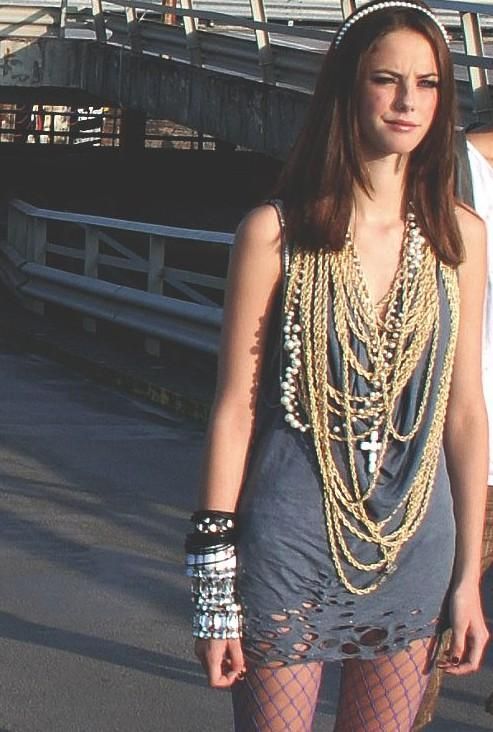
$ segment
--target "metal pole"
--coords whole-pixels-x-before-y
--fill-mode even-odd
[[[102,42],[106,42],[106,34],[104,17],[102,5],[102,0],[91,0],[91,4],[94,23],[94,27],[97,41]]]
[[[275,83],[275,79],[273,61],[272,51],[270,43],[270,39],[268,31],[264,30],[256,29],[255,33],[258,51],[258,57],[262,75],[262,80],[267,83]],[[263,0],[249,0],[250,4],[252,20],[264,23],[267,22]]]
[[[356,4],[355,0],[340,0],[342,15],[344,19],[350,16],[356,9]]]
[[[475,113],[480,120],[483,115],[491,118],[493,111],[491,95],[488,84],[487,73],[485,69],[473,66],[468,64],[468,72],[473,98],[473,108]],[[464,35],[464,45],[467,55],[484,56],[484,49],[480,22],[478,13],[466,12],[460,13],[462,27]]]
[[[127,6],[125,8],[125,12],[130,43],[130,47],[133,52],[138,52],[141,50],[140,37],[137,14],[135,7]]]
[[[185,31],[187,47],[189,51],[191,65],[202,66],[202,56],[200,46],[200,38],[197,27],[197,17],[185,16],[183,18],[184,31]],[[180,8],[188,10],[193,10],[193,0],[180,0]]]
[[[65,33],[67,13],[67,4],[68,0],[61,0],[60,5],[60,17],[59,36],[62,40],[65,36]]]

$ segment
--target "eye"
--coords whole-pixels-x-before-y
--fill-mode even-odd
[[[387,85],[396,83],[396,79],[394,77],[386,75],[375,75],[371,77],[371,81],[379,85]]]
[[[434,89],[439,87],[439,80],[435,79],[422,79],[418,81],[418,86],[422,88],[430,89]]]

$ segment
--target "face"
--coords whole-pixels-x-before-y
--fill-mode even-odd
[[[432,47],[427,39],[419,33],[405,28],[389,33],[379,40],[370,52],[362,74],[362,80],[359,98],[359,122],[364,156],[369,159],[393,155],[406,156],[418,146],[428,132],[433,121],[438,101],[438,90],[439,82],[438,69]]]

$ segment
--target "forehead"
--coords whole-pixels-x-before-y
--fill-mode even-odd
[[[400,29],[389,33],[377,40],[370,50],[365,63],[371,68],[382,67],[387,67],[397,71],[414,70],[417,74],[437,73],[438,69],[435,55],[432,45],[421,33],[408,29]]]

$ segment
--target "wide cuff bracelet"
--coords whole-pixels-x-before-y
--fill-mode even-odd
[[[241,637],[243,618],[240,605],[237,601],[236,590],[236,570],[237,566],[235,542],[236,530],[233,514],[214,511],[200,511],[192,515],[194,531],[186,537],[186,573],[191,579],[192,600],[194,604],[192,627],[192,634],[195,638],[208,639],[237,639]]]
[[[217,610],[212,610],[196,611],[193,616],[192,627],[192,634],[194,638],[209,639],[237,639],[241,638],[242,623],[243,619],[240,605],[236,603],[232,603],[231,605]]]

